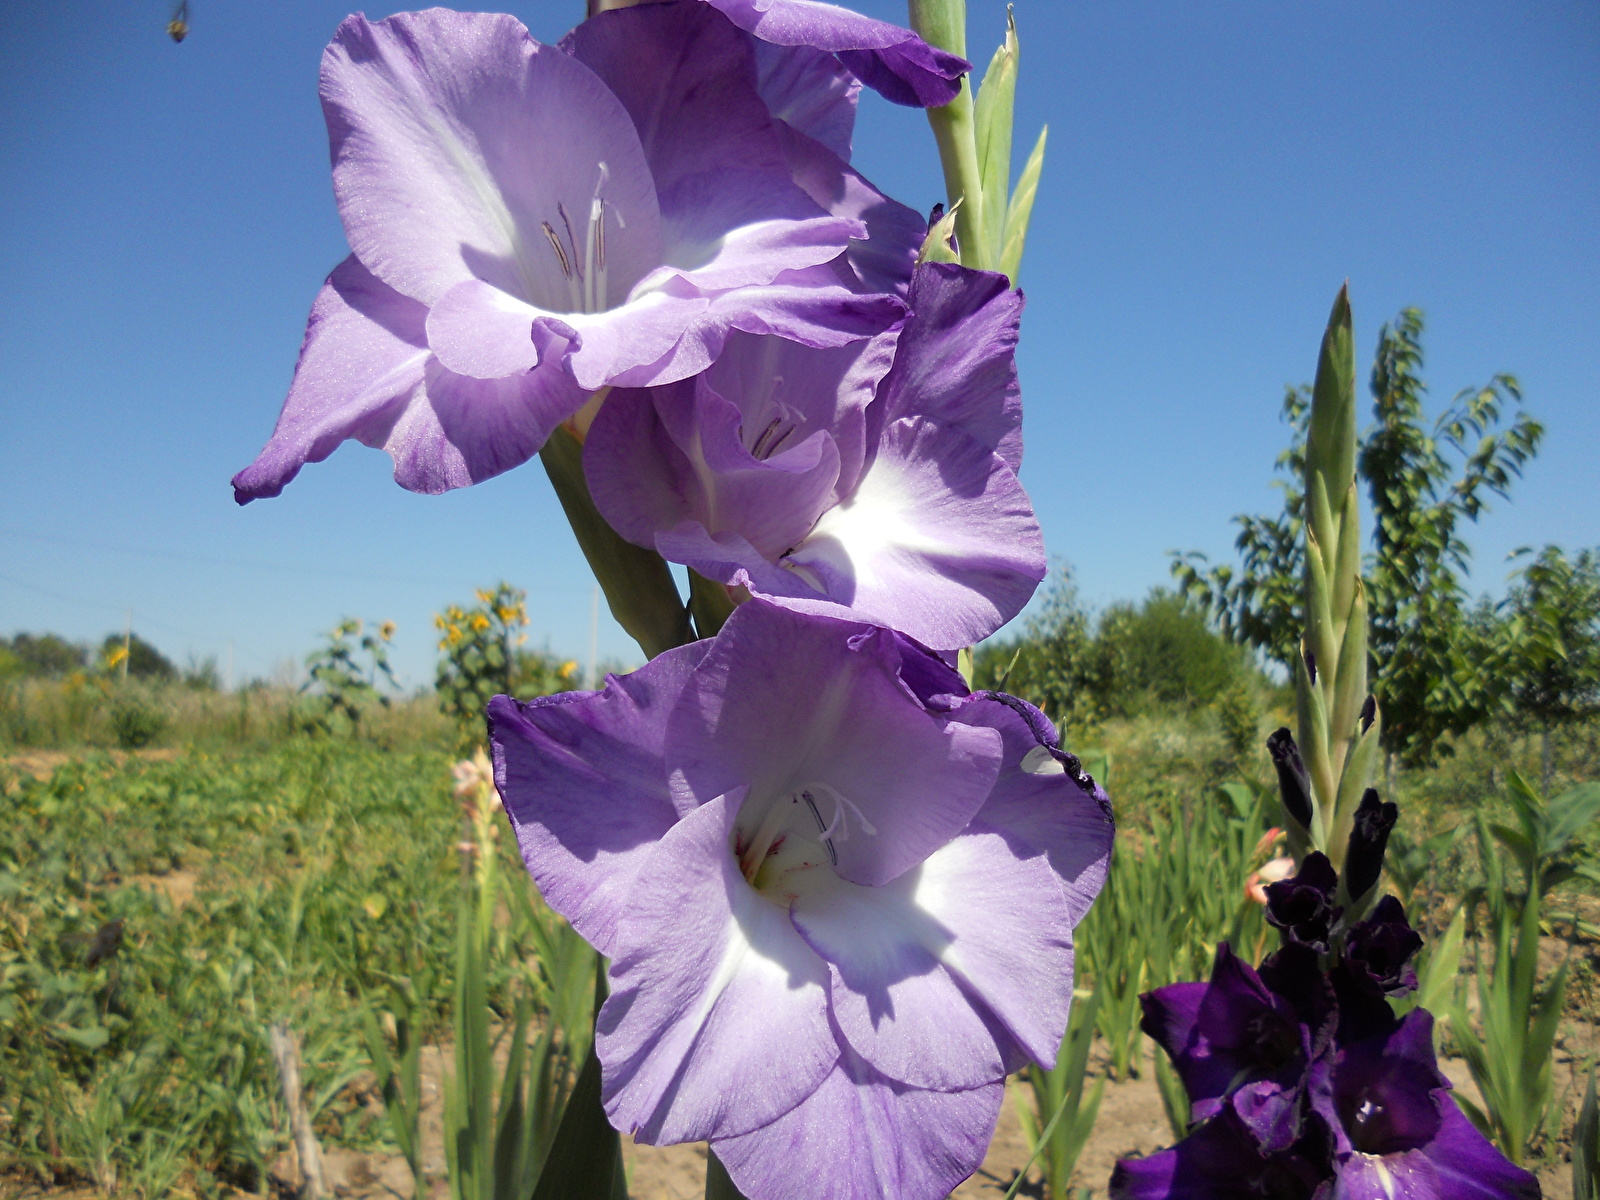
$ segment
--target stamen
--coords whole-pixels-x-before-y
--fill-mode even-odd
[[[819,838],[828,851],[831,864],[836,868],[838,863],[836,850],[831,838],[832,826],[824,822],[813,798],[809,792],[804,792],[802,796],[817,822],[820,830]],[[837,822],[840,810],[836,809],[835,822]]]
[[[572,277],[572,270],[566,253],[559,241],[555,231],[548,221],[542,221],[542,227],[554,250],[558,257],[563,274],[569,281]]]
[[[578,254],[575,237],[570,219],[562,203],[558,201],[557,209],[566,231],[568,242],[572,250],[573,263],[578,279],[584,279],[584,272]]]
[[[783,420],[781,416],[775,416],[767,426],[756,439],[751,449],[752,456],[760,460],[766,459],[775,448],[776,442],[770,448],[767,444],[769,439],[774,432],[782,426]],[[793,430],[788,430],[775,441],[780,442]]]

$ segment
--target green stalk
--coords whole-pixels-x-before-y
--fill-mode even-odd
[[[1298,743],[1310,777],[1313,811],[1310,849],[1323,851],[1337,869],[1342,868],[1356,805],[1374,776],[1379,728],[1375,713],[1363,730],[1361,710],[1367,699],[1367,608],[1361,576],[1361,545],[1356,477],[1357,421],[1353,332],[1347,286],[1337,295],[1322,341],[1310,412],[1305,457],[1304,497],[1305,556],[1303,657],[1295,673]]]
[[[959,95],[949,104],[926,112],[938,146],[946,188],[947,206],[954,210],[956,235],[963,266],[992,268],[984,234],[986,229],[983,177],[978,150],[973,91],[969,79],[963,78]],[[911,27],[929,44],[966,58],[966,0],[908,0]]]

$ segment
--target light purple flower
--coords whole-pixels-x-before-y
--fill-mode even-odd
[[[523,703],[498,696],[489,707],[497,783],[529,869],[547,900],[610,960],[611,992],[596,1026],[610,1121],[648,1144],[707,1139],[751,1200],[936,1200],[980,1164],[1001,1103],[1003,1076],[1029,1059],[1052,1063],[1068,1020],[1075,927],[1105,879],[1113,830],[1108,802],[1034,708],[1006,696],[968,693],[959,675],[919,644],[884,628],[807,615],[754,600],[738,608],[717,638],[670,651],[598,693],[569,693]]]
[[[477,482],[525,461],[598,387],[658,384],[693,375],[713,361],[730,331],[743,329],[833,348],[874,334],[900,319],[901,304],[830,264],[869,231],[858,215],[819,206],[791,176],[788,141],[795,133],[772,118],[758,92],[751,40],[702,3],[681,3],[608,12],[580,26],[560,48],[541,45],[511,16],[431,10],[370,22],[358,15],[344,21],[324,55],[321,91],[330,134],[335,192],[353,254],[334,271],[316,301],[287,403],[265,451],[233,481],[239,501],[277,494],[305,462],[322,460],[346,437],[389,450],[401,485],[429,493]]]
[[[914,107],[938,107],[950,103],[959,94],[961,77],[971,69],[971,63],[928,44],[912,31],[816,0],[705,0],[740,27],[764,41],[782,47],[807,47],[832,55],[858,79],[894,103]]]
[[[585,470],[597,507],[619,533],[713,579],[798,609],[879,622],[943,651],[975,643],[1015,615],[1032,594],[1046,567],[1039,527],[1016,473],[1021,458],[1020,405],[1013,355],[1022,300],[999,275],[942,264],[919,266],[908,297],[913,311],[903,330],[854,346],[819,352],[773,338],[732,338],[719,361],[702,376],[664,387],[613,391],[599,412],[585,444]]]

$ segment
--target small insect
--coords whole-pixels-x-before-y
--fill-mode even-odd
[[[188,4],[188,0],[179,0],[174,9],[167,25],[167,32],[175,43],[181,43],[190,32]]]

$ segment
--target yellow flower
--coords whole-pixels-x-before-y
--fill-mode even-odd
[[[471,628],[476,631],[480,632],[486,630],[490,627],[491,623],[488,617],[481,612],[472,614],[470,621]]]
[[[579,666],[575,660],[569,660],[560,665],[558,672],[560,677],[564,680],[571,680],[576,674]]]
[[[390,620],[382,623],[379,630],[379,635],[381,640],[386,641],[390,640],[394,635],[397,627],[394,621]]]

